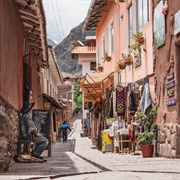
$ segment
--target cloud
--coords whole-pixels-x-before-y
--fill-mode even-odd
[[[50,39],[56,43],[58,44],[69,34],[70,30],[81,23],[86,17],[91,0],[43,0],[44,7],[46,16],[46,20],[47,32],[48,39]]]

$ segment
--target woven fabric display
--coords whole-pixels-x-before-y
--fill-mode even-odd
[[[124,97],[125,93],[125,88],[120,86],[119,86],[117,87],[116,88],[116,107],[117,115],[119,116],[123,116],[124,118],[125,114],[125,95]]]

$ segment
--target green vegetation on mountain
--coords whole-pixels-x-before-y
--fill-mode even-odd
[[[80,92],[80,79],[78,79],[76,83],[75,82],[73,90],[74,92],[74,97],[75,105],[74,109],[75,111],[79,111],[82,110],[82,92]]]
[[[82,66],[78,64],[78,60],[71,57],[71,51],[72,51],[74,47],[73,46],[73,42],[77,42],[78,40],[82,41],[86,39],[84,38],[87,36],[93,36],[95,35],[95,31],[88,31],[82,32],[82,30],[84,22],[82,22],[76,27],[71,30],[69,35],[65,38],[64,38],[62,42],[58,44],[55,48],[55,52],[58,63],[62,72],[67,72],[78,76],[79,75],[81,74],[82,70]]]

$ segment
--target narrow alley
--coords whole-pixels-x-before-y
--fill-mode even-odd
[[[82,132],[81,126],[82,128],[81,119],[76,119],[73,124],[72,131],[69,135],[68,142],[66,143],[61,142],[57,142],[52,145],[52,157],[47,157],[47,162],[43,163],[16,163],[11,166],[9,171],[0,175],[0,179],[20,180],[21,179],[76,179],[80,180],[87,179],[111,179],[115,180],[120,178],[123,179],[154,179],[169,179],[180,179],[180,160],[178,159],[156,158],[158,157],[150,158],[144,158],[140,155],[126,154],[110,153],[112,152],[103,153],[95,148],[92,144],[91,140],[86,137],[80,137],[80,133]],[[73,149],[72,142],[75,142],[75,152],[73,153]],[[44,152],[43,156],[46,157],[46,152]]]

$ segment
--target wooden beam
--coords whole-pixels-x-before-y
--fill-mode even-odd
[[[35,22],[30,20],[24,19],[22,19],[22,21],[32,26],[33,26],[34,30],[35,28],[39,28],[40,27],[40,23],[39,22]]]
[[[42,44],[38,42],[36,42],[33,40],[28,39],[29,44],[32,45],[39,47],[41,47]]]
[[[34,44],[30,44],[30,46],[36,49],[39,49],[43,51],[43,48],[35,45]]]
[[[27,38],[31,38],[34,39],[34,38],[39,40],[40,42],[41,40],[40,35],[38,34],[33,33],[30,31],[25,31],[26,36]]]
[[[42,43],[40,39],[36,38],[34,38],[28,37],[28,41],[31,42],[40,43],[41,44]]]
[[[25,26],[26,30],[29,32],[34,33],[40,35],[41,33],[41,31],[37,29],[33,29],[32,27]]]
[[[33,15],[37,15],[37,14],[36,10],[32,9],[27,5],[25,6],[22,4],[18,2],[17,3],[18,9],[24,11],[24,12],[28,12],[28,13]]]
[[[40,19],[35,16],[34,15],[25,13],[25,11],[20,11],[20,13],[21,17],[25,17],[31,19],[35,21],[38,21]]]
[[[101,21],[96,21],[91,23],[86,27],[92,27],[96,26],[97,28],[96,24]]]

